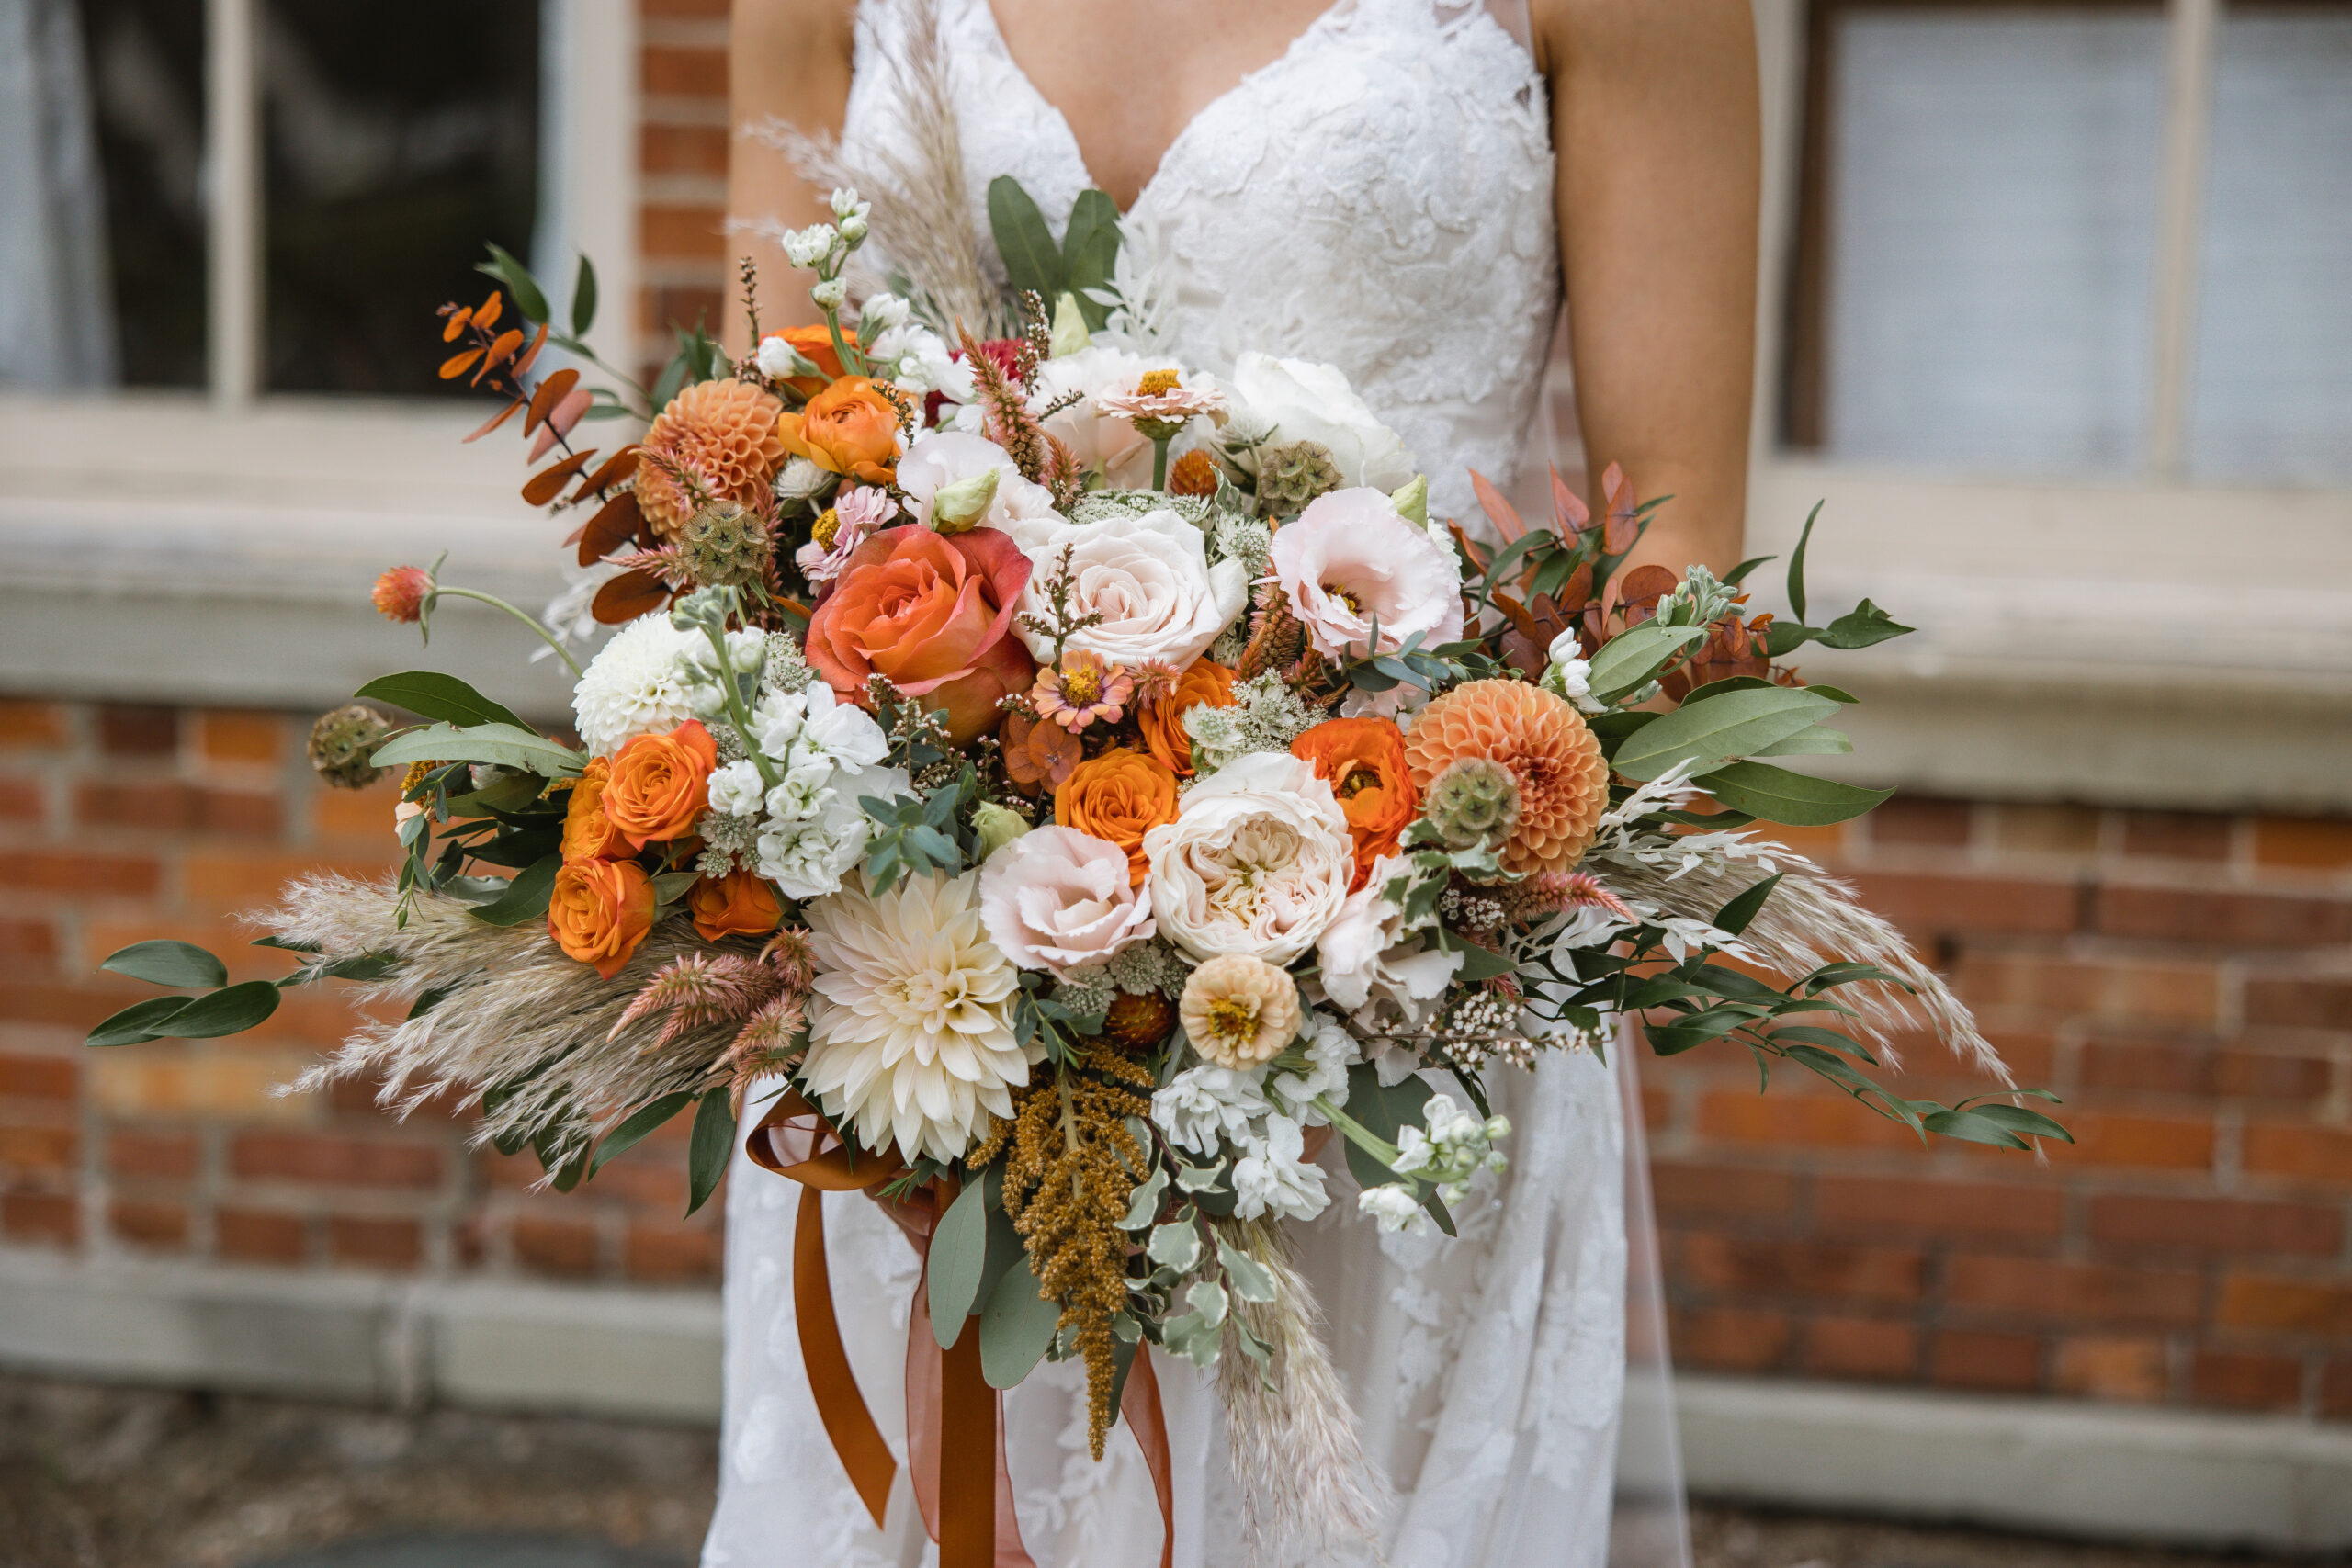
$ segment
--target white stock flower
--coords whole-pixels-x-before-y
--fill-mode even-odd
[[[1176,821],[1154,827],[1144,836],[1153,907],[1161,934],[1199,961],[1227,953],[1250,953],[1284,966],[1310,948],[1342,908],[1352,877],[1354,849],[1347,820],[1329,785],[1308,763],[1286,753],[1257,752],[1239,757],[1199,782],[1185,795]]]
[[[1023,521],[1055,519],[1051,491],[1022,476],[1012,457],[1000,446],[979,435],[936,431],[915,438],[897,466],[897,480],[915,521],[930,525],[933,499],[940,491],[994,470],[998,476],[996,493],[977,525],[1011,532]]]
[[[861,305],[857,325],[861,340],[869,344],[884,333],[905,323],[909,320],[910,308],[905,298],[885,290],[870,297]]]
[[[801,1069],[806,1087],[831,1117],[854,1122],[858,1139],[870,1149],[893,1141],[904,1160],[924,1156],[944,1162],[962,1157],[990,1119],[1012,1116],[1012,1089],[1027,1083],[1030,1065],[1045,1052],[1042,1041],[1024,1051],[1012,1026],[1012,999],[1019,990],[1016,970],[985,935],[977,904],[977,875],[907,877],[879,897],[854,888],[811,903],[806,911],[816,973],[808,1012],[809,1045]]]
[[[1577,633],[1572,627],[1555,637],[1547,650],[1547,666],[1539,683],[1569,701],[1582,712],[1589,715],[1604,712],[1607,705],[1590,696],[1589,680],[1591,663],[1583,657]]]
[[[1370,486],[1385,492],[1408,485],[1417,471],[1414,460],[1395,431],[1380,422],[1338,368],[1329,365],[1251,353],[1241,354],[1226,386],[1256,415],[1273,425],[1273,442],[1314,441],[1329,450],[1345,485]]]
[[[1402,856],[1384,856],[1374,863],[1363,887],[1352,894],[1318,940],[1319,985],[1326,997],[1370,1029],[1400,1022],[1414,1030],[1424,1026],[1464,960],[1463,953],[1430,948],[1423,933],[1405,928],[1402,911],[1384,895],[1387,884],[1408,868]]]
[[[829,257],[836,242],[837,235],[832,224],[820,223],[785,233],[779,242],[792,264],[798,267],[815,267]]]
[[[1328,1098],[1333,1105],[1344,1107],[1348,1098],[1348,1069],[1363,1058],[1356,1041],[1342,1025],[1319,1011],[1310,1013],[1304,1039],[1307,1062],[1305,1071],[1281,1074],[1271,1078],[1268,1087],[1308,1125],[1323,1124],[1329,1119],[1310,1103],[1318,1097]]]
[[[1138,514],[1119,513],[1088,525],[1071,524],[1056,513],[1015,522],[1006,528],[1034,565],[1021,603],[1023,615],[1050,617],[1047,590],[1066,547],[1071,550],[1069,611],[1077,616],[1102,615],[1101,624],[1070,635],[1067,648],[1092,652],[1130,671],[1156,659],[1181,671],[1198,659],[1247,606],[1247,570],[1235,559],[1209,564],[1204,534],[1170,507]],[[1055,639],[1023,624],[1018,632],[1040,662],[1052,659]]]
[[[1432,1222],[1424,1207],[1407,1188],[1396,1184],[1387,1184],[1361,1190],[1358,1200],[1358,1211],[1374,1219],[1381,1233],[1423,1235],[1431,1228]]]
[[[710,775],[707,787],[710,809],[722,815],[735,817],[751,817],[760,812],[766,789],[755,765],[748,761],[737,761],[718,769]]]
[[[1308,1220],[1320,1213],[1329,1201],[1320,1168],[1303,1161],[1303,1131],[1298,1122],[1276,1114],[1266,1118],[1264,1140],[1260,1149],[1237,1161],[1232,1175],[1236,1201],[1234,1217],[1247,1221],[1271,1213],[1287,1219]]]
[[[871,823],[859,802],[861,796],[888,798],[911,793],[911,783],[900,769],[873,768],[854,773],[836,772],[830,785],[810,792],[804,802],[786,801],[797,809],[805,803],[807,814],[788,817],[775,809],[786,784],[769,795],[770,821],[756,840],[757,869],[791,899],[812,899],[840,891],[845,876],[861,860],[871,834]]]
[[[876,333],[869,351],[869,360],[886,366],[888,378],[907,390],[921,394],[937,391],[952,402],[968,403],[976,394],[976,383],[970,367],[952,355],[946,343],[936,333],[918,323],[905,322]]]
[[[1152,1119],[1172,1145],[1208,1159],[1218,1156],[1225,1139],[1246,1135],[1254,1119],[1267,1114],[1271,1109],[1261,1090],[1262,1069],[1239,1071],[1204,1063],[1181,1072],[1152,1097]]]
[[[1366,656],[1375,625],[1382,652],[1396,650],[1418,635],[1425,650],[1459,639],[1464,630],[1459,560],[1399,514],[1388,496],[1375,489],[1361,487],[1333,491],[1312,502],[1295,520],[1274,533],[1269,565],[1316,650],[1334,659]]]
[[[707,637],[700,630],[680,630],[672,625],[666,613],[656,611],[627,625],[594,657],[575,687],[573,705],[576,729],[591,755],[609,755],[628,740],[642,734],[667,732],[697,715],[691,700],[692,659],[710,653]]]

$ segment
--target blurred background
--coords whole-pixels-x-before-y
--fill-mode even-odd
[[[1791,837],[1852,878],[1952,976],[2024,1079],[2057,1089],[2080,1142],[2047,1161],[1919,1146],[1853,1105],[1705,1054],[1642,1066],[1682,1447],[1705,1563],[2098,1562],[2162,1551],[2352,1552],[2352,3],[1755,0],[1767,83],[1767,223],[1750,554],[1787,549],[1815,500],[1814,599],[1874,598],[1919,635],[1805,668],[1864,697],[1843,775],[1902,791],[1864,822]],[[366,1094],[272,1095],[349,1017],[333,996],[298,997],[254,1034],[85,1053],[83,1032],[144,989],[92,974],[114,947],[160,934],[243,953],[235,918],[304,868],[388,869],[391,795],[321,789],[301,755],[310,717],[390,669],[444,668],[560,716],[567,687],[492,611],[445,606],[427,650],[365,607],[377,571],[450,549],[447,578],[537,604],[563,588],[556,525],[514,498],[524,470],[507,435],[458,445],[486,410],[435,378],[439,303],[479,299],[484,239],[529,259],[561,310],[580,254],[599,270],[598,354],[632,367],[667,357],[671,327],[722,321],[740,242],[724,231],[728,0],[0,0],[0,1559],[32,1563],[686,1563],[717,1473],[718,1204],[684,1221],[683,1159],[660,1134],[568,1197],[530,1191],[537,1164],[468,1148],[462,1106],[392,1121]],[[1554,457],[1580,472],[1566,385],[1554,389]],[[1916,1048],[1910,1093],[1970,1091]]]

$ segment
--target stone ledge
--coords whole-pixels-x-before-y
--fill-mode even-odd
[[[0,1248],[0,1365],[28,1372],[175,1386],[203,1386],[408,1406],[426,1404],[710,1423],[720,1413],[721,1314],[714,1293],[264,1271],[169,1262],[85,1260],[26,1248]],[[1685,1468],[1694,1494],[1724,1499],[2173,1544],[2317,1551],[2352,1548],[2352,1429],[2293,1420],[1688,1374],[1675,1384]]]

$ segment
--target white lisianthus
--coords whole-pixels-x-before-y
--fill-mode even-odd
[[[1181,1072],[1152,1097],[1152,1119],[1172,1145],[1206,1158],[1217,1157],[1225,1139],[1246,1137],[1254,1120],[1271,1111],[1261,1088],[1263,1069],[1237,1070],[1204,1063]]]
[[[1372,487],[1385,492],[1407,486],[1417,471],[1413,458],[1396,432],[1379,421],[1340,370],[1329,365],[1251,353],[1242,353],[1226,387],[1261,422],[1273,425],[1272,442],[1280,444],[1307,439],[1328,448],[1345,485]]]
[[[712,773],[707,784],[709,809],[725,816],[746,817],[756,815],[762,807],[766,788],[754,763],[738,760]]]
[[[1177,820],[1152,828],[1144,837],[1153,908],[1160,933],[1197,960],[1242,953],[1284,966],[1310,948],[1344,905],[1354,867],[1354,846],[1346,818],[1326,781],[1317,775],[1312,765],[1284,752],[1244,754],[1198,783],[1185,795]]]
[[[1384,895],[1388,883],[1407,868],[1402,856],[1384,856],[1375,863],[1363,887],[1350,896],[1340,911],[1318,939],[1319,987],[1326,997],[1370,1029],[1400,1022],[1416,1031],[1426,1024],[1464,959],[1463,953],[1430,948],[1422,933],[1406,929],[1401,910]]]
[[[1329,1202],[1320,1168],[1303,1160],[1303,1131],[1298,1122],[1285,1116],[1271,1115],[1265,1120],[1265,1136],[1260,1148],[1237,1161],[1231,1177],[1236,1196],[1235,1217],[1247,1221],[1271,1213],[1288,1219],[1307,1220],[1320,1213]]]
[[[1358,1211],[1374,1219],[1381,1232],[1390,1234],[1402,1233],[1416,1235],[1426,1234],[1431,1227],[1431,1221],[1425,1208],[1406,1187],[1396,1184],[1387,1184],[1361,1190],[1358,1200]]]
[[[698,716],[692,700],[695,656],[709,652],[707,637],[699,630],[680,630],[672,625],[667,613],[656,611],[626,625],[594,657],[575,687],[573,705],[576,728],[591,755],[609,755],[628,740],[642,734],[664,733]]]
[[[1313,501],[1295,520],[1274,533],[1270,554],[1270,568],[1317,651],[1334,659],[1367,657],[1376,625],[1380,652],[1395,651],[1418,636],[1426,650],[1457,640],[1464,633],[1460,564],[1453,550],[1442,547],[1398,513],[1389,497],[1374,488],[1359,487],[1332,491]]]
[[[913,518],[928,526],[932,525],[933,499],[941,491],[993,471],[998,475],[996,491],[977,525],[1011,532],[1022,521],[1056,519],[1051,492],[1023,476],[1012,457],[1001,446],[978,435],[936,431],[914,439],[897,467],[897,479]]]
[[[755,364],[763,376],[772,380],[782,380],[807,372],[801,367],[808,363],[781,335],[771,335],[763,339],[756,352]]]
[[[1023,615],[1051,619],[1046,588],[1066,547],[1070,548],[1071,590],[1068,608],[1074,618],[1100,615],[1101,624],[1070,634],[1066,647],[1099,654],[1108,661],[1132,670],[1157,660],[1180,671],[1196,660],[1248,605],[1247,569],[1237,559],[1209,564],[1204,534],[1170,507],[1138,514],[1120,513],[1089,525],[1072,524],[1053,513],[1003,525],[1034,565],[1021,603]],[[1021,622],[1019,634],[1041,663],[1053,658],[1054,638]]]

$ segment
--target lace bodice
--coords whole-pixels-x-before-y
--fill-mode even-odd
[[[1169,353],[1220,375],[1247,349],[1336,364],[1430,474],[1440,515],[1473,512],[1467,468],[1509,484],[1536,403],[1560,292],[1545,88],[1526,49],[1482,6],[1436,0],[1339,0],[1275,59],[1208,104],[1175,139],[1128,214],[1131,238],[1168,276],[1175,302]],[[988,234],[986,187],[999,175],[1018,178],[1058,232],[1090,178],[1071,128],[1019,67],[986,0],[937,0],[972,217],[987,267],[1001,271]],[[893,73],[877,67],[901,44],[901,0],[865,0],[842,145],[854,159],[897,152],[907,121]]]

